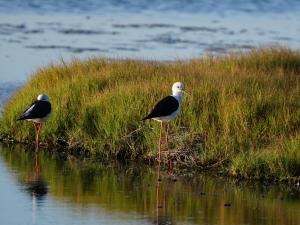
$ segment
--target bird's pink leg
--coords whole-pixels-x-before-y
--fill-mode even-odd
[[[156,198],[157,208],[160,208],[160,182],[157,182],[156,191]]]
[[[158,181],[160,181],[160,172],[161,166],[162,150],[162,133],[163,123],[161,120],[160,134],[159,145],[159,149],[158,164],[158,169],[157,167],[158,171]]]
[[[164,194],[163,205],[164,215],[166,215],[166,211],[167,207],[166,208],[167,204],[167,195],[165,187],[164,188]]]
[[[35,158],[36,156],[35,161],[35,176],[38,177],[40,173],[40,164],[38,151],[37,153],[36,151]]]
[[[157,182],[156,191],[156,224],[160,224],[159,221],[159,208],[161,207],[160,204],[160,182]]]
[[[37,141],[38,125],[36,122],[33,122],[34,128],[35,126],[36,140],[36,154],[38,152]]]
[[[40,151],[39,150],[39,137],[40,131],[42,127],[42,124],[40,123],[37,124],[37,128],[36,143],[36,152]]]
[[[168,152],[169,168],[169,174],[172,175],[172,163],[170,154],[169,141],[168,135],[169,131],[169,123],[167,123],[166,128],[166,143]]]

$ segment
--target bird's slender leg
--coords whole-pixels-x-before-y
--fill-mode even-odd
[[[40,131],[42,127],[42,123],[38,123],[37,125],[37,129],[36,142],[36,152],[40,151],[39,150],[39,137]]]
[[[169,174],[172,175],[172,163],[170,154],[169,141],[168,135],[169,131],[169,123],[167,123],[166,126],[166,143],[168,152],[169,168]]]
[[[157,182],[156,189],[156,224],[159,224],[159,216],[160,200],[160,182]]]
[[[157,208],[160,208],[160,182],[157,182],[156,189],[156,198]]]
[[[166,212],[167,208],[167,194],[166,187],[164,187],[164,195],[163,204],[164,216],[168,215],[167,214]]]
[[[35,161],[35,176],[38,177],[40,172],[40,168],[39,153],[37,152],[36,151],[35,158],[36,156]]]
[[[163,123],[161,120],[160,135],[159,144],[159,148],[158,163],[158,169],[157,167],[158,171],[158,181],[160,181],[160,172],[161,166],[162,150],[162,133]]]
[[[35,122],[33,122],[34,128],[35,126],[36,140],[36,154],[38,152],[37,139],[38,128],[38,124]]]

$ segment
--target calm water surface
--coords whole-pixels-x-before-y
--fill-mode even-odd
[[[147,168],[132,166],[110,165],[97,164],[91,167],[87,167],[71,159],[63,161],[56,155],[42,152],[36,157],[32,149],[25,150],[23,146],[8,147],[0,146],[0,212],[1,224],[15,225],[20,224],[87,224],[91,225],[96,224],[243,224],[285,224],[295,225],[300,223],[300,194],[286,187],[271,187],[239,184],[235,184],[231,181],[203,176],[180,178],[175,182],[165,179],[157,184],[155,170]]]
[[[215,1],[211,0],[138,0],[83,0],[79,1],[65,0],[0,0],[0,81],[23,81],[39,67],[45,66],[52,62],[56,63],[63,59],[68,61],[75,57],[82,59],[93,56],[101,56],[113,58],[132,58],[156,60],[168,60],[185,59],[202,56],[208,53],[217,54],[222,54],[233,51],[247,51],[255,47],[280,46],[286,46],[293,49],[300,49],[300,0],[276,0],[268,1],[246,0],[242,1],[234,0]]]

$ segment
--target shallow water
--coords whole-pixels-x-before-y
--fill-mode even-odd
[[[61,160],[57,155],[41,152],[37,158],[32,150],[19,146],[8,148],[1,145],[0,150],[0,216],[2,224],[87,224],[91,225],[96,224],[279,224],[288,224],[295,225],[300,223],[300,195],[292,189],[285,187],[277,187],[258,185],[246,185],[222,179],[203,176],[181,177],[175,182],[164,179],[157,184],[155,170],[147,168],[134,166],[94,164],[88,168],[82,164],[70,159],[66,161]]]
[[[238,1],[234,0],[219,1],[199,0],[182,1],[178,0],[155,1],[143,0],[139,1],[129,0],[87,0],[79,1],[63,0],[59,1],[51,0],[14,0],[10,1],[0,0],[0,81],[23,81],[39,67],[47,65],[52,62],[56,63],[63,59],[68,61],[74,57],[85,58],[93,56],[118,57],[125,57],[156,60],[167,60],[186,59],[207,54],[222,54],[232,51],[248,50],[255,47],[278,46],[285,46],[295,49],[299,49],[300,43],[300,1],[294,0],[257,1],[253,0]]]

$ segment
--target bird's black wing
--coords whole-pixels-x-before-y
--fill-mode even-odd
[[[51,111],[51,106],[50,102],[46,101],[42,101],[36,100],[38,101],[33,102],[33,104],[28,108],[24,111],[18,119],[19,120],[34,119],[38,118],[42,118],[48,115]]]
[[[144,120],[153,118],[158,117],[167,116],[171,114],[176,111],[179,107],[179,103],[178,103],[177,99],[172,96],[168,96],[164,98],[157,103],[154,108],[150,113],[149,115],[142,119]]]

